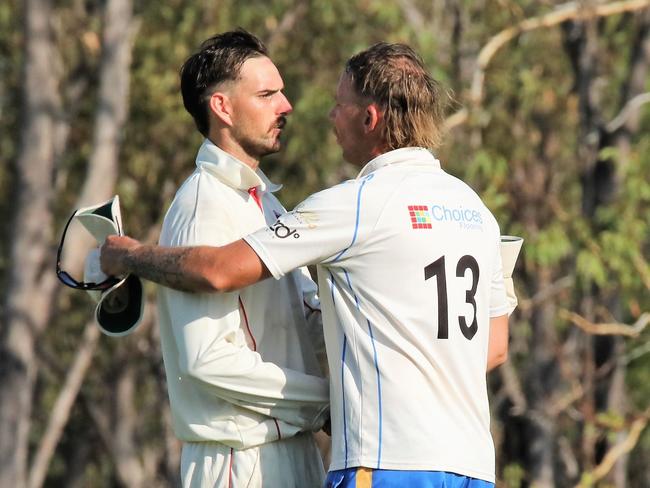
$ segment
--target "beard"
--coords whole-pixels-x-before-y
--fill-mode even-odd
[[[280,137],[281,133],[276,135],[272,132],[277,129],[282,130],[286,124],[286,116],[280,116],[270,127],[265,137],[252,137],[249,135],[242,133],[236,134],[236,137],[243,150],[249,155],[258,159],[267,155],[275,153],[280,151],[282,145]]]

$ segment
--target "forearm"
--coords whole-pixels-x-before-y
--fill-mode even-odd
[[[255,252],[242,239],[222,247],[201,246],[191,247],[165,247],[141,244],[137,241],[125,236],[109,236],[102,247],[101,254],[101,268],[107,275],[116,276],[133,274],[167,287],[187,292],[219,292],[236,290],[266,278],[270,274]]]
[[[126,272],[159,284],[166,287],[183,291],[194,292],[203,292],[224,291],[214,285],[219,281],[205,272],[211,268],[206,263],[213,251],[219,249],[206,246],[192,247],[164,247],[148,245],[142,245],[129,249],[125,255],[123,262]]]
[[[270,363],[262,363],[245,375],[239,375],[235,374],[221,375],[213,375],[204,371],[203,373],[195,371],[191,377],[201,389],[214,396],[250,411],[279,419],[305,430],[318,430],[328,415],[329,408],[328,381],[325,379],[278,367]]]
[[[239,293],[225,293],[216,295],[183,293],[168,289],[161,289],[158,295],[160,310],[161,332],[166,339],[164,343],[178,352],[177,361],[173,361],[166,366],[177,368],[178,381],[190,382],[203,393],[252,411],[280,419],[304,429],[316,428],[328,403],[328,383],[324,378],[264,360],[260,354],[248,347],[241,325]],[[171,332],[174,343],[169,342]]]

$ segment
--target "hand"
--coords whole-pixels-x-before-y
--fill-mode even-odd
[[[100,250],[101,253],[100,258],[101,268],[104,273],[109,276],[122,276],[129,273],[126,261],[129,251],[141,246],[140,242],[127,236],[110,235],[106,239]]]

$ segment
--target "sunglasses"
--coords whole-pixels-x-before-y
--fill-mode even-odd
[[[68,228],[74,218],[77,214],[78,210],[76,210],[67,221],[57,250],[56,269],[57,278],[65,285],[71,288],[81,290],[99,290],[101,291],[109,289],[120,281],[120,279],[115,277],[109,277],[105,280],[99,283],[78,281],[61,268],[61,258],[63,246]]]

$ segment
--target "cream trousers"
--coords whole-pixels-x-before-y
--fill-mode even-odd
[[[181,476],[183,488],[319,488],[323,486],[325,475],[320,453],[311,433],[301,433],[294,437],[243,450],[236,450],[222,444],[209,442],[183,443],[181,459]]]

